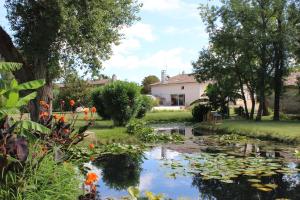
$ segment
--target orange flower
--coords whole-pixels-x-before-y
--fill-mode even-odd
[[[88,115],[85,115],[84,118],[85,121],[88,121],[89,119]]]
[[[75,101],[74,100],[70,100],[69,102],[71,107],[73,107],[75,105]]]
[[[64,122],[62,123],[66,122],[65,117],[63,116],[61,116],[59,121]]]
[[[59,115],[55,114],[54,113],[53,117],[55,120],[59,119]]]
[[[94,149],[95,147],[93,143],[90,143],[89,146],[90,149]]]
[[[83,111],[85,114],[86,116],[88,114],[89,110],[89,108],[84,108]]]
[[[92,185],[91,188],[92,191],[96,191],[96,185]]]
[[[85,184],[88,185],[92,186],[94,182],[98,180],[98,177],[96,173],[88,173],[86,179]]]
[[[48,117],[49,115],[49,113],[47,112],[40,112],[40,118],[43,117]]]
[[[69,134],[70,130],[68,129],[63,129],[63,131],[65,134]]]
[[[92,113],[95,113],[96,112],[96,108],[94,107],[92,107],[91,110]]]
[[[42,106],[46,109],[49,109],[50,108],[49,104],[46,103]]]

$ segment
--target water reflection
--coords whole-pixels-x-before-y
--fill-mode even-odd
[[[225,183],[215,179],[204,180],[200,174],[190,173],[183,167],[175,170],[181,170],[180,175],[171,177],[169,175],[174,173],[174,169],[163,164],[167,162],[181,163],[188,165],[190,161],[184,159],[185,152],[194,152],[187,150],[191,146],[182,144],[177,146],[164,145],[150,149],[149,151],[144,152],[144,157],[134,157],[127,155],[113,155],[98,159],[94,164],[98,167],[101,172],[101,179],[99,182],[99,188],[102,199],[110,197],[117,199],[127,195],[127,188],[130,186],[136,186],[143,192],[147,190],[156,194],[160,193],[164,193],[166,197],[173,199],[184,198],[188,199],[219,200],[245,200],[284,199],[300,199],[300,173],[288,174],[277,173],[271,176],[248,177],[244,175],[235,178],[233,183]],[[279,158],[283,158],[289,163],[287,167],[300,169],[300,164],[293,163],[291,152],[287,155],[286,148],[271,147],[270,145],[262,143],[252,143],[248,141],[222,144],[215,142],[219,139],[210,142],[206,140],[206,137],[212,137],[204,133],[194,133],[192,127],[185,127],[177,124],[173,126],[168,125],[153,127],[159,132],[166,134],[182,134],[189,138],[190,136],[195,138],[195,135],[202,135],[198,138],[205,142],[197,144],[202,151],[213,153],[227,153],[243,159],[248,156],[255,157],[263,157],[275,159]],[[253,187],[251,187],[251,183],[247,180],[248,178],[260,179],[262,184],[271,183],[279,186],[270,192],[266,192],[260,191]],[[188,154],[192,157],[197,155],[196,153]]]
[[[284,178],[286,175],[281,174],[277,174],[271,177],[262,177],[262,183],[270,183],[277,184],[279,188],[277,188],[271,192],[263,192],[256,189],[252,187],[248,181],[246,176],[241,176],[232,183],[224,183],[217,180],[203,180],[201,176],[199,175],[194,176],[192,185],[197,188],[202,195],[203,199],[219,199],[254,200],[259,200],[282,199],[300,199],[300,184],[294,185],[293,186],[292,182]]]
[[[142,159],[140,155],[140,157],[125,155],[110,155],[104,157],[100,159],[97,159],[94,165],[98,167],[102,170],[102,179],[103,181],[107,186],[116,190],[122,190],[126,189],[131,186],[136,186],[139,184],[140,174],[142,169],[141,167]]]

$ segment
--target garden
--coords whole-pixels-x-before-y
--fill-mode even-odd
[[[140,93],[141,88],[133,82],[116,81],[93,90],[91,96],[93,106],[89,108],[73,99],[60,100],[58,112],[51,112],[49,103],[43,100],[39,101],[40,110],[38,122],[28,120],[28,102],[37,96],[36,90],[45,84],[43,80],[37,80],[20,84],[14,79],[10,82],[3,82],[1,93],[1,185],[0,195],[2,199],[77,199],[81,200],[104,199],[178,199],[183,198],[192,199],[201,198],[205,199],[216,198],[252,198],[269,199],[276,198],[293,199],[299,196],[300,157],[298,147],[299,143],[296,132],[299,121],[282,122],[277,131],[286,139],[290,133],[291,139],[275,140],[271,137],[259,137],[253,133],[268,133],[268,129],[273,128],[272,133],[277,128],[270,122],[266,121],[253,131],[251,124],[247,126],[243,120],[226,120],[222,123],[203,122],[211,108],[202,104],[193,106],[192,110],[176,111],[150,111],[155,102],[150,98]],[[22,65],[14,63],[1,63],[1,71],[16,71]],[[285,123],[296,124],[289,129],[285,128]],[[19,97],[22,92],[27,92],[25,96]]]
[[[84,1],[64,0],[33,1],[25,0],[6,0],[0,4],[0,199],[11,200],[101,200],[144,200],[198,199],[209,200],[267,200],[300,199],[300,125],[299,121],[300,73],[300,3],[295,0],[239,0],[220,1],[216,4],[191,4],[187,1],[93,0]],[[174,72],[186,66],[183,57],[189,58],[198,42],[192,40],[199,28],[193,23],[186,23],[180,20],[190,20],[195,17],[192,8],[202,18],[200,38],[207,40],[194,62],[189,60],[191,73],[182,73],[171,78],[163,69],[161,79],[150,73],[139,84],[131,80],[137,80],[139,73],[144,75],[145,68],[137,69],[140,65],[150,70],[163,67],[169,61]],[[187,29],[183,27],[162,27],[160,23],[155,29],[166,34],[164,39],[153,36],[150,22],[166,20],[171,16],[178,24],[194,24]],[[180,45],[182,40],[189,48],[157,49],[172,44]],[[116,64],[120,79],[104,70]],[[140,47],[143,43],[156,41],[156,54],[148,46]],[[151,91],[155,84],[166,88],[158,95]],[[149,12],[161,12],[166,15],[153,14],[148,22]],[[142,50],[147,50],[144,56],[140,57]],[[144,16],[147,23],[139,22]],[[195,84],[194,92],[189,86]],[[206,36],[202,37],[204,28]],[[111,61],[116,57],[118,62]]]

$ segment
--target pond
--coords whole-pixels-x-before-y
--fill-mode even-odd
[[[124,196],[127,196],[127,188],[130,186],[136,186],[142,191],[150,191],[156,194],[163,193],[166,198],[173,199],[257,199],[300,199],[300,164],[293,154],[295,147],[250,139],[237,136],[219,136],[205,132],[203,133],[195,132],[192,127],[181,124],[168,124],[164,125],[152,125],[160,134],[183,134],[186,138],[186,142],[182,144],[172,144],[158,145],[145,151],[143,156],[137,157],[132,157],[128,155],[116,155],[102,158],[90,165],[102,175],[99,181],[99,194],[102,199],[110,198],[119,199]]]

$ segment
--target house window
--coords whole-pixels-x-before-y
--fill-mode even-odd
[[[185,104],[185,95],[183,94],[172,94],[171,97],[171,105],[174,106],[184,106]]]
[[[181,86],[181,89],[184,90],[184,86]]]

